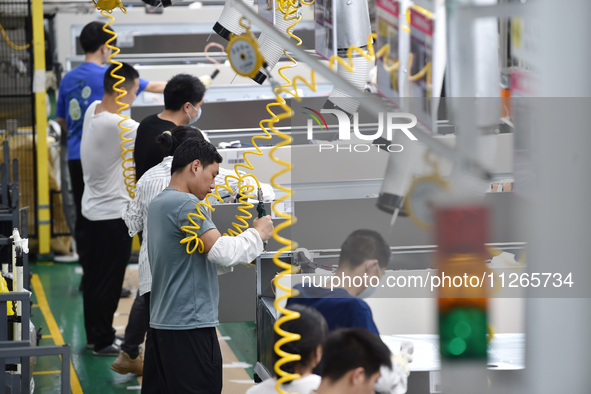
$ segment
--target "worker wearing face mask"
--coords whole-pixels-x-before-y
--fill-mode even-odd
[[[142,120],[139,125],[134,149],[134,155],[136,167],[136,177],[138,181],[145,172],[162,161],[164,154],[155,139],[164,131],[171,130],[177,126],[194,124],[201,117],[203,100],[206,88],[199,78],[186,74],[178,74],[169,80],[164,90],[164,111],[151,115]]]
[[[301,304],[315,308],[325,317],[330,331],[340,328],[358,327],[367,329],[375,334],[379,334],[369,306],[362,298],[368,297],[378,288],[380,278],[384,274],[390,258],[390,248],[387,242],[377,231],[361,229],[350,234],[341,246],[338,268],[334,276],[340,279],[328,283],[336,284],[334,289],[312,286],[304,286],[300,284],[293,286],[299,291],[299,295],[288,300],[288,306],[294,303]]]

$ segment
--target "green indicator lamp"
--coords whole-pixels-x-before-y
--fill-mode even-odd
[[[439,319],[441,356],[445,359],[486,359],[487,355],[487,324],[486,311],[473,307],[468,307],[458,306],[453,308],[447,313],[440,313]]]

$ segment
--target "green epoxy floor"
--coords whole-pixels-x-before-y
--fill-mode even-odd
[[[234,353],[238,360],[245,362],[253,366],[249,368],[245,368],[245,370],[252,379],[254,371],[253,369],[257,359],[256,348],[256,330],[254,322],[242,322],[238,323],[222,323],[218,328],[218,330],[222,336],[226,336],[232,338],[227,342]]]
[[[65,343],[70,345],[72,364],[79,382],[79,388],[72,384],[72,393],[131,393],[140,391],[140,384],[133,374],[121,375],[109,369],[115,357],[98,357],[92,355],[92,350],[85,349],[86,339],[83,322],[82,296],[78,289],[81,276],[78,264],[33,264],[29,265],[31,273],[38,276],[50,309]],[[227,342],[239,360],[254,365],[256,361],[256,335],[254,322],[220,324],[218,328],[222,336],[232,337]],[[34,393],[58,393],[60,384],[59,359],[54,356],[38,358],[34,371],[35,389]],[[33,292],[32,321],[38,330],[41,326],[43,337],[39,345],[55,345],[50,332],[50,325],[45,319],[38,303],[37,295]],[[252,377],[254,371],[250,368],[245,370]]]

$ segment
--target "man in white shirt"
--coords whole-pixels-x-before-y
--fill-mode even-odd
[[[104,94],[102,100],[93,102],[87,109],[84,120],[80,152],[85,187],[82,198],[82,214],[88,221],[88,236],[84,236],[84,248],[88,251],[87,260],[84,265],[83,292],[85,326],[87,337],[87,347],[94,347],[94,355],[115,356],[119,354],[119,346],[115,342],[115,331],[112,326],[113,316],[118,304],[126,267],[131,251],[131,239],[127,234],[127,227],[121,217],[121,211],[130,199],[124,180],[121,152],[120,122],[124,119],[116,113],[120,106],[116,101],[119,94],[113,87],[118,80],[111,76],[114,65],[105,72],[104,81]],[[139,87],[139,73],[131,66],[124,63],[116,74],[124,77],[125,81],[117,86],[128,93],[118,101],[128,105],[132,103],[136,97]],[[136,135],[138,122],[127,118],[121,124],[126,130],[124,137],[130,139],[130,150]]]

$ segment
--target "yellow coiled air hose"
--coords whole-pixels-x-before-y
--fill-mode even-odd
[[[308,86],[312,91],[316,91],[315,72],[311,70],[309,81],[298,75],[290,80],[283,74],[283,70],[293,67],[297,62],[285,52],[285,54],[294,64],[280,68],[278,73],[287,82],[274,90],[276,102],[267,105],[267,110],[272,118],[261,121],[260,125],[264,132],[268,134],[267,128],[284,140],[270,150],[270,158],[275,162],[286,167],[271,178],[271,185],[285,192],[284,196],[274,202],[272,207],[275,214],[286,220],[275,228],[273,234],[274,239],[284,245],[273,257],[275,264],[283,269],[274,279],[274,285],[285,293],[276,299],[274,305],[281,315],[274,324],[274,331],[282,337],[274,344],[274,350],[280,358],[275,364],[274,369],[278,377],[275,389],[281,394],[287,393],[279,387],[284,383],[300,378],[299,374],[292,374],[282,370],[281,366],[289,362],[299,361],[301,356],[283,351],[280,347],[287,343],[299,340],[302,336],[281,329],[281,325],[286,322],[300,317],[299,313],[290,310],[281,306],[284,300],[292,296],[292,288],[283,286],[280,282],[281,278],[293,272],[291,265],[280,260],[279,256],[283,253],[297,248],[297,243],[278,235],[279,231],[296,223],[297,219],[290,215],[276,210],[275,205],[291,197],[291,189],[285,187],[276,183],[275,179],[285,173],[291,171],[291,164],[283,161],[274,156],[274,152],[280,147],[290,144],[292,140],[290,136],[283,133],[273,127],[276,123],[293,115],[291,108],[287,105],[285,100],[278,94],[283,93],[290,95],[296,100],[300,99],[297,88],[297,81],[301,82]],[[387,71],[391,72],[399,67],[399,61],[388,63],[389,45],[385,45],[376,54],[373,46],[374,34],[368,37],[367,52],[358,47],[350,47],[347,51],[348,64],[338,56],[333,56],[328,60],[331,68],[338,62],[350,72],[354,72],[353,61],[353,55],[355,51],[370,61],[374,61],[378,57],[386,57],[385,66]],[[293,16],[297,11],[297,0],[278,0],[279,6],[286,19],[291,18],[295,19],[295,23],[288,28],[288,34],[301,44],[301,40],[290,32],[302,18]],[[284,111],[278,114],[273,112],[272,107],[280,107]],[[314,2],[308,3],[303,2],[304,5],[310,5]]]
[[[125,126],[124,123],[131,118],[121,113],[128,109],[129,105],[120,101],[118,101],[127,94],[126,90],[120,88],[119,86],[125,82],[125,78],[115,73],[122,67],[121,62],[112,59],[121,52],[119,48],[110,44],[117,38],[117,34],[113,31],[106,28],[114,22],[114,18],[111,14],[112,10],[118,5],[123,13],[127,12],[120,0],[98,0],[93,2],[102,15],[110,20],[103,26],[103,31],[113,36],[106,42],[106,46],[113,51],[108,58],[110,63],[117,66],[109,74],[118,81],[114,84],[113,89],[119,94],[115,100],[119,106],[117,113],[121,118],[118,124],[120,129],[121,147],[122,151],[121,155],[124,180],[128,194],[133,199],[135,195],[136,175],[133,154],[133,148],[128,147],[134,140],[125,136],[131,129]]]
[[[274,90],[276,102],[267,105],[267,111],[272,117],[259,122],[261,127],[267,134],[266,126],[276,135],[282,138],[282,141],[274,146],[269,153],[272,160],[286,168],[277,172],[271,179],[271,184],[284,192],[284,196],[274,202],[272,206],[273,212],[286,220],[275,227],[273,234],[274,239],[284,246],[273,255],[273,262],[283,270],[274,278],[273,282],[276,288],[283,290],[283,294],[274,300],[274,305],[280,316],[274,324],[274,330],[281,338],[274,344],[274,349],[279,358],[273,368],[278,377],[275,387],[278,392],[283,394],[287,393],[280,386],[285,383],[300,378],[300,374],[293,374],[280,369],[284,364],[301,360],[301,355],[288,353],[280,348],[287,343],[300,340],[301,335],[282,330],[281,325],[288,321],[300,318],[300,314],[282,306],[283,302],[292,296],[292,289],[281,284],[280,279],[293,272],[291,264],[281,261],[279,257],[282,253],[296,249],[297,243],[279,235],[279,232],[297,222],[295,216],[276,210],[276,204],[290,199],[292,194],[291,189],[276,183],[276,179],[280,176],[291,171],[291,163],[280,160],[274,154],[278,148],[291,144],[292,137],[281,132],[274,127],[277,122],[292,116],[293,112],[280,93],[285,93],[299,101],[297,85],[298,81],[302,82],[312,90],[316,91],[315,75],[312,71],[310,82],[299,76],[295,76],[292,81],[283,74],[284,70],[295,67],[297,63],[285,50],[284,55],[293,63],[278,69],[278,73],[285,82]],[[301,45],[302,40],[291,32],[303,17],[298,14],[299,0],[278,0],[277,5],[286,21],[294,21],[286,30],[287,34],[297,41],[297,45]],[[273,111],[273,107],[278,107],[283,111],[277,114]],[[303,5],[312,5],[313,1],[309,3],[302,1]]]
[[[285,372],[280,367],[286,363],[301,360],[301,355],[287,353],[280,348],[283,344],[301,339],[299,334],[290,333],[281,329],[281,325],[287,321],[299,318],[299,313],[283,308],[280,304],[292,295],[292,289],[279,283],[281,278],[293,272],[291,265],[280,260],[279,256],[283,253],[293,250],[297,247],[296,243],[279,235],[281,231],[295,223],[297,219],[292,215],[279,211],[276,205],[291,198],[291,189],[275,182],[278,177],[291,171],[291,164],[281,160],[275,156],[276,149],[291,144],[292,138],[288,135],[279,131],[275,126],[279,121],[289,118],[293,115],[293,111],[287,104],[281,93],[292,96],[296,100],[300,99],[297,88],[298,81],[309,87],[312,91],[316,91],[315,71],[311,70],[309,81],[298,75],[291,80],[284,75],[283,71],[297,64],[293,58],[284,52],[293,64],[280,68],[277,73],[284,79],[285,83],[273,89],[276,101],[267,105],[266,109],[272,118],[262,120],[259,124],[265,135],[252,137],[252,142],[256,151],[248,151],[243,154],[246,164],[234,165],[235,175],[226,176],[226,184],[217,186],[215,192],[208,195],[222,202],[218,189],[231,190],[228,185],[228,178],[235,178],[239,183],[242,205],[239,209],[244,213],[240,219],[241,225],[233,224],[240,234],[249,224],[245,221],[253,216],[247,211],[254,206],[246,201],[247,198],[253,198],[254,186],[245,184],[244,179],[250,177],[260,186],[259,182],[253,174],[243,175],[238,171],[239,166],[252,171],[253,167],[247,158],[247,154],[264,155],[256,143],[257,139],[272,139],[271,133],[283,139],[270,150],[270,159],[284,167],[270,178],[272,186],[284,192],[283,196],[273,202],[272,209],[275,215],[284,219],[273,231],[273,238],[283,246],[273,256],[273,262],[283,270],[274,279],[274,285],[285,293],[276,299],[274,305],[281,315],[275,323],[274,330],[282,337],[275,344],[274,349],[280,358],[275,365],[275,371],[278,377],[276,388],[279,393],[286,394],[279,386],[301,376]],[[190,234],[180,242],[187,244],[187,252],[192,253],[197,249],[203,252],[203,244],[195,232],[200,228],[194,218],[206,219],[200,209],[201,205],[215,211],[207,198],[196,206],[197,212],[189,214],[190,226],[182,226],[182,230]],[[329,59],[331,69],[337,61],[350,72],[354,72],[352,56],[355,51],[370,61],[374,61],[376,57],[387,56],[390,50],[388,44],[381,48],[376,55],[373,45],[374,34],[368,37],[368,48],[367,52],[357,47],[351,47],[347,49],[348,64],[336,55]],[[285,20],[295,20],[287,29],[288,35],[297,40],[298,46],[303,41],[290,32],[302,18],[297,15],[299,0],[275,0]],[[398,61],[388,64],[387,58],[384,65],[389,72],[400,66]],[[303,5],[312,5],[314,1],[310,2],[301,1]],[[229,230],[230,235],[236,235],[235,231]],[[280,111],[274,112],[276,106]]]
[[[221,185],[217,185],[213,193],[209,193],[204,199],[196,204],[196,212],[188,213],[188,219],[191,224],[181,227],[181,230],[189,234],[180,242],[186,245],[187,253],[190,254],[198,250],[201,254],[204,250],[204,246],[202,241],[198,236],[197,232],[200,227],[196,219],[206,220],[205,215],[200,208],[205,207],[213,212],[215,209],[210,201],[210,197],[222,203],[225,202],[220,194],[220,190],[225,190],[230,193],[234,193],[229,184],[229,179],[237,180],[240,205],[238,208],[241,214],[236,215],[236,222],[233,222],[227,232],[222,235],[227,236],[234,236],[239,234],[249,227],[247,220],[252,218],[250,210],[255,206],[247,200],[250,198],[255,198],[255,186],[246,182],[249,177],[256,183],[256,188],[260,188],[260,183],[254,175],[246,173],[242,173],[239,168],[252,171],[254,168],[248,159],[247,154],[263,155],[263,153],[255,141],[259,139],[271,139],[272,137],[268,133],[264,136],[255,136],[250,139],[255,150],[248,150],[243,153],[244,164],[240,163],[234,165],[234,174],[225,176],[225,183]]]
[[[265,125],[275,134],[279,136],[284,140],[271,149],[270,158],[277,163],[286,167],[274,175],[271,179],[272,186],[286,192],[282,198],[273,203],[273,212],[286,220],[274,229],[273,238],[285,246],[276,252],[273,258],[276,265],[283,269],[274,279],[274,285],[285,292],[276,299],[274,305],[281,315],[274,324],[274,330],[281,338],[274,344],[274,350],[280,358],[275,364],[274,369],[278,377],[275,389],[281,394],[287,393],[279,387],[284,383],[300,378],[299,374],[292,374],[282,370],[281,366],[289,362],[294,362],[300,360],[301,356],[283,351],[281,347],[286,343],[299,340],[302,336],[281,329],[281,325],[286,322],[300,317],[299,313],[290,310],[281,306],[284,300],[292,296],[292,288],[283,286],[280,282],[281,278],[292,273],[292,266],[280,260],[279,256],[284,252],[297,249],[297,243],[277,235],[281,230],[297,222],[297,218],[274,209],[276,204],[291,197],[291,189],[285,187],[275,183],[275,179],[285,173],[291,171],[291,164],[282,161],[274,156],[274,152],[280,147],[291,143],[291,137],[282,133],[273,127],[276,123],[293,115],[291,109],[279,94],[286,93],[298,100],[297,82],[300,81],[308,86],[312,91],[316,91],[315,73],[312,69],[309,81],[300,76],[295,76],[291,82],[284,74],[283,70],[293,67],[298,63],[288,54],[284,52],[293,64],[280,68],[277,73],[287,82],[274,91],[277,102],[267,105],[267,110],[273,118],[261,121],[261,128],[267,133]],[[331,69],[337,61],[350,72],[354,72],[352,56],[354,51],[371,61],[378,57],[385,56],[385,69],[390,72],[396,69],[399,65],[398,61],[388,64],[388,54],[390,50],[388,45],[381,48],[376,55],[373,45],[374,34],[368,37],[368,53],[357,47],[351,47],[347,49],[348,63],[336,55],[329,59]],[[298,4],[297,0],[277,0],[285,19],[291,18],[296,20],[288,29],[288,35],[297,40],[299,46],[302,41],[296,36],[290,32],[302,18],[295,16]],[[272,107],[279,107],[284,111],[276,114],[272,111]],[[303,2],[304,5],[310,5],[314,2],[307,3]]]
[[[249,227],[247,220],[253,218],[249,210],[255,206],[248,201],[249,198],[254,198],[254,186],[246,183],[245,179],[250,177],[255,181],[258,188],[260,184],[256,178],[251,174],[240,174],[238,167],[240,166],[251,169],[252,167],[245,154],[257,154],[257,152],[246,151],[243,154],[244,159],[247,164],[236,164],[234,168],[236,175],[226,175],[224,184],[216,186],[215,191],[209,194],[201,201],[196,204],[196,211],[189,214],[188,219],[191,223],[190,225],[182,226],[181,230],[189,234],[180,242],[186,245],[187,254],[191,254],[198,250],[201,254],[204,250],[204,246],[202,240],[198,237],[197,231],[201,227],[197,224],[196,219],[206,220],[204,213],[200,211],[200,207],[205,207],[212,211],[216,211],[208,197],[212,197],[223,204],[224,200],[220,195],[220,190],[225,190],[231,193],[233,192],[228,182],[229,179],[235,179],[238,183],[238,193],[242,196],[238,199],[242,205],[238,209],[243,215],[235,215],[238,223],[234,222],[224,235],[234,236],[239,234]],[[253,144],[258,149],[254,142],[255,137],[252,137]]]
[[[281,286],[277,281],[283,276],[291,272],[291,265],[280,261],[278,256],[293,249],[291,241],[279,235],[280,231],[294,223],[295,219],[290,215],[277,210],[276,204],[291,198],[291,189],[285,187],[276,183],[276,178],[287,172],[291,171],[291,164],[278,159],[274,154],[277,148],[291,144],[291,137],[281,132],[274,127],[277,122],[292,116],[292,111],[285,101],[279,94],[286,93],[297,98],[297,90],[295,83],[299,79],[313,90],[317,89],[312,75],[312,84],[297,76],[292,82],[281,73],[286,67],[279,69],[280,75],[288,82],[283,85],[274,87],[276,102],[267,105],[267,111],[272,117],[259,122],[264,135],[255,136],[251,139],[254,150],[243,152],[244,164],[238,164],[234,166],[235,174],[227,176],[225,184],[216,186],[215,193],[211,193],[202,201],[197,203],[196,211],[189,214],[188,218],[191,224],[180,228],[189,234],[180,243],[186,243],[187,252],[192,253],[197,249],[202,253],[204,245],[197,235],[198,225],[195,218],[205,220],[204,214],[199,208],[206,207],[212,211],[215,210],[209,202],[209,196],[223,203],[219,190],[223,189],[232,192],[227,181],[232,178],[238,180],[241,206],[239,208],[243,215],[236,217],[240,223],[233,223],[234,229],[228,231],[228,235],[236,235],[248,227],[247,219],[253,218],[249,211],[254,206],[246,200],[254,197],[254,186],[246,184],[245,178],[251,177],[260,188],[260,184],[254,175],[241,175],[239,168],[252,171],[254,168],[248,159],[247,154],[262,156],[263,152],[256,143],[259,139],[268,140],[272,138],[272,133],[280,137],[282,141],[275,145],[269,153],[271,160],[285,167],[272,176],[270,181],[273,187],[283,191],[285,195],[273,202],[272,207],[274,214],[286,220],[274,228],[273,238],[284,246],[277,251],[274,256],[274,263],[285,270],[275,280],[275,285],[288,293],[280,298],[274,303],[282,315],[275,324],[275,330],[283,337],[275,345],[276,352],[282,357],[276,365],[275,369],[279,377],[277,384],[278,392],[285,393],[279,388],[280,384],[299,378],[297,374],[289,374],[281,370],[280,366],[288,362],[297,361],[302,357],[284,352],[279,348],[285,343],[300,339],[299,335],[286,332],[280,328],[281,324],[288,320],[299,318],[299,314],[280,307],[277,303],[291,295],[291,289]],[[279,0],[278,5],[286,20],[293,19],[294,23],[288,27],[287,32],[301,43],[300,39],[289,32],[302,18],[296,16],[298,4],[297,0]],[[273,111],[274,107],[279,107],[282,111],[277,114]],[[249,28],[241,23],[248,33]],[[290,87],[294,88],[294,92],[290,91]],[[290,58],[295,65],[295,60]]]

